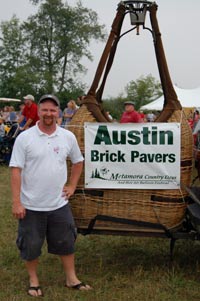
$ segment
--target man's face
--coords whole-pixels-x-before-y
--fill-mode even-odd
[[[24,104],[28,106],[31,106],[32,102],[32,101],[28,99],[24,99]]]
[[[125,111],[128,112],[134,111],[134,106],[131,104],[126,104],[125,107]]]
[[[57,123],[56,122],[56,121],[59,115],[59,110],[58,106],[55,105],[51,100],[47,100],[39,105],[38,116],[39,114],[40,122],[45,126],[51,126]]]

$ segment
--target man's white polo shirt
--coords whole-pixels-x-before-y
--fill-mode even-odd
[[[48,135],[40,131],[39,127],[37,125],[20,134],[16,139],[12,153],[10,163],[10,167],[18,167],[22,170],[21,197],[21,201],[24,207],[31,210],[42,211],[46,211],[55,210],[62,207],[67,203],[65,199],[62,195],[62,191],[64,186],[67,181],[67,173],[66,158],[69,157],[73,164],[83,161],[83,157],[81,153],[76,139],[73,133],[58,126],[57,126],[56,130],[52,135]]]

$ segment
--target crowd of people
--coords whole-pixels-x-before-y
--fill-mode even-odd
[[[38,106],[33,95],[29,94],[23,97],[24,102],[20,104],[18,110],[17,110],[12,106],[5,105],[4,108],[0,110],[0,140],[7,134],[10,128],[13,123],[18,123],[21,131],[25,130],[35,125],[39,119],[38,112]],[[79,107],[74,100],[68,101],[64,110],[59,109],[59,115],[57,119],[57,124],[63,128],[67,128],[68,123],[69,123]]]
[[[24,102],[19,105],[19,109],[16,111],[13,106],[5,106],[0,112],[0,140],[10,129],[9,125],[16,122],[18,123],[21,131],[28,129],[30,127],[34,126],[39,119],[38,112],[38,108],[37,104],[33,95],[29,94],[23,97]],[[107,112],[109,119],[114,122],[129,123],[154,122],[156,118],[157,114],[156,112],[149,112],[145,114],[143,111],[135,111],[135,105],[133,101],[126,101],[124,104],[124,111],[121,115],[119,121],[113,118],[109,112]],[[77,97],[77,101],[70,99],[66,104],[64,109],[59,108],[59,115],[57,119],[57,124],[62,127],[66,129],[68,125],[79,108],[81,97]],[[192,130],[193,130],[199,119],[200,115],[198,110],[195,110],[188,118],[188,122]]]
[[[124,111],[121,116],[120,121],[120,123],[133,123],[150,122],[154,122],[156,119],[157,114],[152,112],[151,111],[146,114],[145,115],[143,111],[138,111],[138,113],[135,109],[135,105],[134,102],[130,101],[126,101],[124,104]],[[195,129],[200,119],[200,115],[199,110],[195,109],[197,110],[191,110],[190,114],[188,114],[187,118],[189,126],[190,126],[193,132]],[[199,129],[200,131],[200,127],[199,125]]]

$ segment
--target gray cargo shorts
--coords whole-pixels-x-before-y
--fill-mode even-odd
[[[68,255],[74,253],[74,246],[77,235],[77,233],[74,221],[69,204],[68,204],[63,207],[53,211],[43,212],[45,211],[34,211],[26,209],[26,216],[22,219],[19,220],[18,231],[18,235],[16,243],[20,251],[21,258],[29,261],[38,258],[41,254],[41,250],[46,238],[48,248],[48,252],[53,254],[60,255]]]

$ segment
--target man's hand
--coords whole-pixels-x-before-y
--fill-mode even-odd
[[[64,186],[63,191],[63,196],[65,196],[65,199],[69,199],[74,193],[75,189],[72,185],[67,185],[69,186]]]
[[[26,214],[26,209],[20,204],[22,203],[13,203],[12,208],[12,213],[14,217],[18,219],[22,219],[24,218]]]
[[[64,195],[66,199],[70,198],[74,193],[77,186],[77,184],[81,174],[83,166],[83,161],[81,161],[72,165],[71,174],[70,178],[69,183],[68,185],[64,186],[63,191],[63,197]]]

